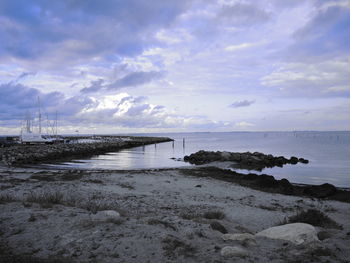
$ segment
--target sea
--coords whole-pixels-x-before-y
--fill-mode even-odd
[[[329,132],[309,131],[299,132],[212,132],[190,133],[160,133],[138,134],[128,134],[133,136],[137,135],[148,136],[163,136],[172,138],[176,141],[131,148],[94,156],[88,159],[80,159],[53,165],[57,167],[91,169],[131,170],[138,169],[148,169],[171,168],[191,166],[191,164],[182,161],[183,157],[200,150],[240,152],[260,152],[277,156],[284,156],[288,158],[292,156],[301,157],[309,160],[309,164],[286,165],[282,167],[266,168],[260,172],[232,169],[242,173],[262,173],[272,175],[277,179],[285,178],[294,183],[307,184],[315,184],[330,183],[339,187],[350,188],[350,131]]]

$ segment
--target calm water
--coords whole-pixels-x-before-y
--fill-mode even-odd
[[[328,182],[341,187],[350,187],[350,132],[232,132],[230,133],[202,133],[146,134],[150,136],[167,136],[175,139],[174,146],[172,142],[133,148],[97,156],[86,160],[76,160],[73,162],[61,164],[67,167],[72,168],[76,167],[90,169],[134,169],[157,168],[189,166],[189,164],[179,161],[172,160],[171,158],[182,158],[186,155],[193,153],[199,150],[228,151],[238,152],[253,151],[259,151],[267,154],[280,155],[287,157],[295,156],[305,158],[309,160],[310,164],[287,165],[282,168],[268,168],[262,172],[273,175],[277,178],[286,178],[292,182],[312,184],[317,184]],[[185,146],[183,146],[183,138],[185,138]]]

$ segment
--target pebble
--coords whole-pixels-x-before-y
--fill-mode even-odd
[[[227,258],[232,257],[244,257],[248,256],[248,251],[240,247],[236,246],[227,246],[223,248],[222,248],[221,252],[220,252],[222,256]]]

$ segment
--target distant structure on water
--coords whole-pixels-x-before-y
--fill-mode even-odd
[[[23,125],[22,123],[20,138],[20,142],[23,144],[35,144],[39,143],[50,144],[63,141],[62,139],[58,137],[57,132],[57,111],[56,114],[56,118],[53,125],[49,120],[47,115],[47,121],[46,134],[42,134],[42,117],[40,104],[40,100],[38,97],[38,124],[37,128],[36,128],[29,112],[27,112],[26,117]]]

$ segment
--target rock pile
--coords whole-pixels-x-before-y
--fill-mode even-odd
[[[235,168],[254,170],[261,170],[268,167],[272,167],[276,166],[281,167],[286,164],[308,163],[309,161],[303,158],[292,157],[288,159],[282,156],[276,157],[270,154],[267,155],[259,152],[253,152],[255,153],[248,152],[242,153],[236,152],[204,151],[202,150],[184,157],[184,161],[194,164],[198,165],[205,164],[216,161],[228,161],[235,162]]]
[[[267,192],[279,193],[287,195],[306,196],[317,198],[336,200],[344,202],[350,202],[350,191],[344,189],[338,188],[333,185],[327,183],[320,185],[303,185],[293,184],[284,178],[279,180],[270,175],[264,174],[259,175],[254,173],[244,174],[229,170],[217,168],[218,167],[200,167],[196,169],[182,169],[181,172],[186,175],[201,177],[208,177],[223,181],[235,183],[247,187]]]
[[[9,166],[16,166],[24,164],[32,164],[44,162],[55,161],[66,159],[86,157],[105,153],[120,150],[120,149],[134,147],[149,144],[171,141],[171,138],[161,137],[148,137],[150,138],[139,140],[135,139],[127,141],[122,141],[118,140],[105,142],[105,141],[90,143],[56,144],[50,145],[43,144],[37,145],[16,145],[5,148],[0,148],[0,163]]]

